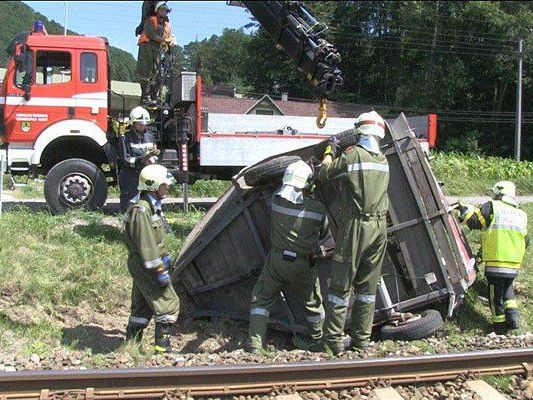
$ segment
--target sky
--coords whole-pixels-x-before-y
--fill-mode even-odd
[[[67,29],[89,36],[105,36],[112,45],[129,52],[137,58],[137,38],[133,33],[140,21],[142,1],[24,1],[29,7],[64,26],[65,22],[65,4],[67,9]],[[250,15],[244,8],[225,5],[226,1],[167,1],[172,11],[169,16],[173,33],[182,47],[192,41],[208,38],[214,34],[220,34],[224,28],[238,29],[250,22]]]

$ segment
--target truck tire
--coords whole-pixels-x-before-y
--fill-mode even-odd
[[[416,340],[425,338],[433,334],[443,326],[443,321],[440,313],[437,310],[429,309],[420,313],[420,318],[416,319],[412,321],[397,325],[390,324],[384,325],[381,329],[381,336],[383,340],[391,339],[392,340]]]
[[[100,208],[104,205],[107,198],[108,190],[107,182],[103,171],[93,163],[83,159],[75,158],[71,158],[63,161],[55,165],[48,173],[45,179],[44,186],[44,190],[45,198],[53,214],[59,214],[64,213],[70,209],[84,208],[90,210],[95,210]]]
[[[250,168],[243,173],[243,177],[247,186],[257,186],[270,181],[274,181],[282,177],[288,165],[301,160],[301,157],[297,156],[280,156],[257,165]]]

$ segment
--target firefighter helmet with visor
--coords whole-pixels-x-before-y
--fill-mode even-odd
[[[289,185],[301,189],[305,187],[313,174],[311,169],[308,164],[301,160],[290,164],[287,168],[284,174],[283,181],[283,185]]]
[[[153,164],[145,167],[141,170],[139,178],[138,191],[157,191],[162,184],[166,184],[170,186],[176,182],[174,178],[170,173],[167,168],[161,165]]]
[[[385,134],[385,123],[382,117],[375,111],[370,112],[361,114],[356,120],[355,123],[356,132],[365,135],[371,135],[383,139]]]
[[[142,107],[138,106],[133,109],[130,113],[130,122],[133,126],[134,123],[139,123],[143,125],[149,125],[151,122],[150,116],[148,111]]]
[[[494,197],[501,196],[509,196],[514,198],[516,193],[516,191],[515,184],[509,181],[498,181],[492,188],[492,193]]]

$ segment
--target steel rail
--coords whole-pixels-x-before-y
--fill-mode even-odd
[[[363,386],[382,381],[392,384],[406,384],[456,379],[463,376],[499,375],[506,374],[531,374],[533,366],[533,349],[495,350],[442,355],[324,362],[306,362],[282,364],[251,364],[232,366],[216,366],[131,369],[27,371],[0,373],[0,399],[46,399],[61,392],[76,393],[92,399],[119,399],[157,398],[174,391],[203,396],[266,393],[278,387],[288,386],[300,390],[319,390]]]

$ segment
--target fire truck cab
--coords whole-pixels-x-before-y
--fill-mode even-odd
[[[114,153],[108,139],[109,80],[108,43],[105,38],[95,37],[48,35],[44,32],[30,32],[17,35],[7,49],[12,52],[0,93],[0,146],[7,151],[8,167],[11,173],[45,174],[45,196],[52,208],[58,210],[81,206],[97,208],[103,205],[107,196],[106,174],[112,176],[104,171],[104,165],[115,162]]]

